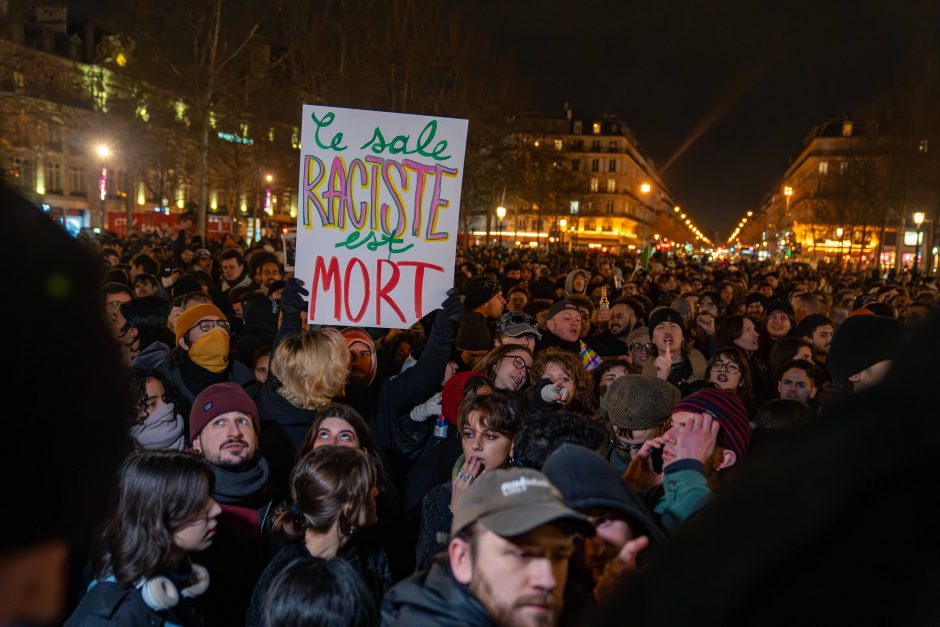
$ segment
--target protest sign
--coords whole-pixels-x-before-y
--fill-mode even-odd
[[[304,105],[302,126],[295,273],[310,290],[308,320],[318,324],[406,328],[441,304],[453,282],[454,262],[467,127],[467,120]]]

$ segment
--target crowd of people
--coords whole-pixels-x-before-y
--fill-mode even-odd
[[[843,404],[878,389],[915,334],[938,309],[937,278],[867,269],[656,253],[652,255],[475,247],[458,249],[454,289],[438,308],[408,330],[308,326],[305,282],[286,273],[275,242],[203,242],[185,220],[172,240],[136,235],[89,240],[104,283],[96,302],[123,364],[126,448],[105,522],[86,540],[81,589],[65,625],[574,625],[605,612],[671,559],[670,546],[759,465],[754,462],[838,416]]]

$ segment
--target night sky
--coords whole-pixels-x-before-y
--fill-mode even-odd
[[[692,1],[658,0],[641,3],[606,0],[573,3],[560,0],[504,0],[486,3],[485,18],[490,32],[511,50],[529,83],[533,104],[545,112],[560,112],[565,101],[584,116],[606,112],[615,113],[634,129],[643,148],[660,169],[673,158],[663,177],[678,201],[706,231],[717,230],[721,241],[745,211],[759,206],[763,197],[777,186],[791,159],[798,155],[813,127],[832,116],[870,117],[888,110],[909,110],[909,97],[917,90],[930,90],[934,119],[940,117],[937,85],[940,66],[940,2],[780,2],[729,0]],[[685,151],[675,158],[682,145],[698,136]]]
[[[828,0],[645,0],[440,0],[483,40],[500,51],[521,76],[520,87],[531,109],[560,116],[565,101],[583,118],[613,112],[635,131],[643,149],[659,168],[674,197],[702,228],[722,242],[735,222],[779,185],[783,174],[813,128],[832,117],[871,118],[888,112],[923,117],[926,101],[935,122],[940,119],[940,3],[935,0],[859,0],[839,2]],[[124,0],[75,0],[70,4],[81,12],[108,12],[104,5],[126,6]],[[252,11],[259,0],[226,0],[225,8]]]

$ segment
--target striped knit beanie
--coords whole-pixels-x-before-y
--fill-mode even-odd
[[[679,401],[672,410],[673,414],[680,412],[703,413],[709,414],[720,423],[721,427],[718,436],[718,446],[735,452],[738,462],[742,459],[748,448],[751,435],[751,429],[745,407],[734,390],[720,390],[708,388],[704,388]]]

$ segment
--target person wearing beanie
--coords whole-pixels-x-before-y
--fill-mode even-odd
[[[464,367],[470,368],[493,348],[493,343],[490,330],[486,319],[481,313],[469,312],[462,317],[455,339],[455,348],[458,352],[458,363]]]
[[[574,619],[583,615],[587,609],[607,600],[609,595],[625,577],[637,571],[637,555],[649,546],[661,545],[666,539],[652,513],[626,483],[619,472],[605,462],[595,451],[570,443],[564,443],[550,455],[541,470],[558,489],[569,507],[586,515],[595,528],[596,534],[583,540],[577,548],[571,562],[565,593],[565,615]],[[566,624],[564,617],[560,623]]]
[[[502,314],[506,302],[499,284],[484,277],[472,277],[465,282],[463,290],[465,310],[470,313],[479,313],[489,320],[497,320]]]
[[[215,481],[211,496],[222,508],[213,544],[195,559],[207,568],[213,584],[202,599],[207,625],[227,625],[243,623],[253,588],[265,565],[273,553],[269,514],[273,503],[273,491],[269,485],[270,466],[259,450],[261,424],[257,406],[240,385],[229,382],[210,385],[198,395],[193,403],[189,419],[189,434],[195,452],[208,462],[215,476]]]
[[[680,396],[678,388],[663,380],[636,374],[629,374],[614,381],[608,388],[602,403],[607,412],[609,435],[609,451],[606,456],[611,465],[623,474],[633,457],[646,441],[661,434],[663,425],[669,417]]]
[[[672,410],[670,427],[662,436],[648,440],[634,458],[627,470],[625,478],[635,490],[643,491],[645,500],[650,505],[665,529],[672,531],[705,507],[729,470],[741,462],[747,452],[752,431],[744,404],[734,391],[703,388],[679,401]],[[661,472],[655,458],[661,459],[662,467]]]
[[[848,318],[834,334],[830,345],[828,366],[834,384],[858,391],[871,387],[883,379],[890,367],[894,358],[907,342],[909,338],[909,330],[901,323],[891,318],[875,315],[853,315]]]
[[[177,317],[175,327],[175,348],[163,355],[162,360],[154,364],[188,401],[192,402],[198,394],[211,385],[228,381],[245,387],[252,397],[256,392],[253,372],[245,364],[231,358],[230,333],[230,324],[223,312],[214,305],[202,303],[185,309]]]
[[[703,354],[696,349],[688,349],[685,342],[686,322],[679,312],[667,307],[660,307],[653,310],[650,315],[650,326],[652,338],[654,360],[647,361],[642,370],[643,375],[664,380],[680,388],[690,381],[705,378],[707,362]]]

